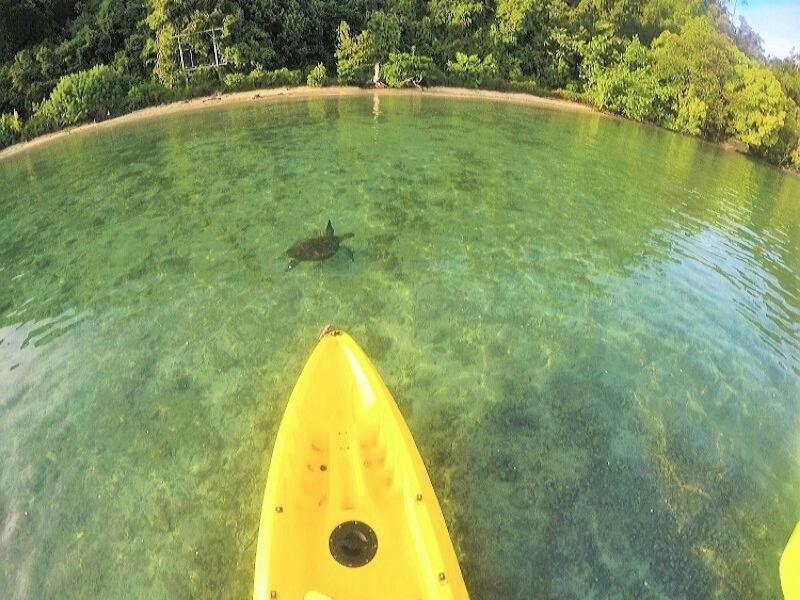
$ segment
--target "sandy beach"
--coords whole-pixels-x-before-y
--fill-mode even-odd
[[[542,97],[524,93],[511,93],[495,91],[445,87],[433,87],[422,89],[368,89],[340,86],[317,88],[299,86],[254,90],[202,97],[142,109],[104,121],[84,124],[40,136],[31,140],[15,144],[0,151],[0,159],[18,154],[56,139],[78,132],[99,128],[113,127],[118,124],[161,116],[169,114],[206,108],[211,105],[215,106],[249,102],[274,101],[278,99],[299,99],[313,97],[332,97],[362,95],[420,95],[434,97],[466,98],[508,102],[554,109],[584,112],[598,112],[589,106],[561,99]]]

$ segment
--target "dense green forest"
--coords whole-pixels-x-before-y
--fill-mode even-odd
[[[767,60],[759,37],[742,19],[736,24],[724,0],[0,0],[0,146],[78,122],[104,118],[147,105],[228,89],[245,89],[276,85],[323,85],[330,82],[400,86],[443,84],[555,94],[593,104],[602,109],[715,141],[737,140],[752,153],[779,165],[800,167],[800,56]],[[196,33],[216,26],[223,67],[182,71],[177,34],[200,64],[212,63],[213,49],[209,36]]]

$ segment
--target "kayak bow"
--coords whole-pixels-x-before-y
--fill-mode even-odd
[[[254,599],[350,600],[385,599],[466,599],[467,592],[443,516],[426,470],[405,421],[375,367],[349,335],[327,328],[304,368],[291,395],[276,437],[265,491],[256,556]]]
[[[779,564],[779,570],[783,592],[786,600],[800,600],[800,523],[799,521],[787,544]]]

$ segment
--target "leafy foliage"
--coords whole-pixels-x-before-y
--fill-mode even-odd
[[[285,86],[295,86],[300,85],[303,76],[299,70],[290,70],[285,67],[279,69],[268,71],[258,68],[253,70],[247,75],[247,79],[253,88],[265,88]]]
[[[5,91],[8,108],[16,109],[24,113],[32,112],[34,106],[46,98],[57,82],[59,74],[52,48],[46,45],[42,45],[34,49],[25,49],[19,52],[5,69],[5,76],[6,82]]]
[[[399,52],[394,52],[389,55],[389,59],[384,70],[384,76],[387,84],[391,87],[397,88],[415,85],[419,86],[424,82],[433,74],[435,67],[433,60],[427,56],[416,54],[415,48],[409,53]]]
[[[479,87],[488,83],[497,78],[498,74],[498,68],[491,54],[486,55],[482,60],[477,54],[467,55],[457,51],[454,61],[448,61],[447,66],[447,70],[453,77],[456,82],[475,87]]]
[[[101,120],[120,113],[126,109],[129,84],[128,79],[110,67],[103,65],[98,65],[90,69],[72,74],[61,78],[48,99],[43,103],[38,112],[50,123],[58,128],[90,120]]]
[[[353,38],[350,33],[350,28],[347,22],[342,22],[338,29],[336,55],[338,77],[341,82],[353,84],[363,84],[369,80],[374,65],[385,62],[389,56],[399,45],[401,36],[400,23],[397,17],[381,11],[377,11],[372,14],[367,24],[367,28]]]
[[[223,81],[225,88],[233,90],[242,90],[248,88],[249,86],[246,74],[236,72],[227,74],[224,76]]]
[[[714,28],[709,18],[701,17],[689,21],[679,34],[664,32],[653,42],[652,51],[654,73],[673,98],[675,111],[674,117],[665,124],[681,131],[714,139],[722,138],[726,129],[726,112],[724,92],[725,83],[733,76],[736,51],[728,38]]]
[[[269,71],[258,68],[253,70],[249,73],[231,73],[224,76],[223,83],[225,88],[236,90],[241,90],[287,86],[295,86],[300,84],[302,77],[300,70],[290,70],[285,68]],[[211,75],[212,71],[205,71]],[[212,86],[212,91],[217,88]]]
[[[368,22],[367,27],[371,49],[371,59],[375,62],[383,62],[387,60],[391,52],[395,51],[399,46],[401,34],[399,20],[395,15],[384,13],[386,12],[380,10],[373,13]]]
[[[35,43],[60,35],[68,24],[77,3],[75,0],[53,0],[46,2],[40,2],[13,0],[0,0],[0,60],[9,60],[19,51]]]
[[[800,105],[800,55],[797,54],[782,60],[773,60],[769,65],[770,69],[780,81],[785,93],[790,97],[795,104]]]
[[[17,112],[0,115],[0,148],[5,147],[14,143],[20,139],[22,131],[22,123]]]
[[[340,82],[351,84],[364,84],[369,78],[372,65],[372,59],[375,53],[370,32],[366,30],[355,37],[351,37],[350,28],[346,22],[342,22],[338,29],[338,37],[336,53],[338,78]]]
[[[800,108],[792,106],[787,113],[783,126],[777,134],[777,142],[771,146],[763,146],[757,149],[758,153],[773,163],[784,166],[793,166],[800,169]]]
[[[638,38],[634,38],[625,51],[620,61],[607,66],[597,65],[588,73],[589,91],[588,96],[591,102],[600,108],[615,112],[636,120],[663,123],[668,120],[670,95],[653,72],[653,61],[646,47],[642,45]]]
[[[321,87],[327,82],[327,71],[325,65],[321,63],[319,63],[308,72],[306,83],[308,87]]]
[[[170,101],[174,99],[174,94],[169,90],[155,81],[149,80],[136,83],[129,88],[127,95],[127,108],[130,110],[135,110],[140,108],[162,104]]]
[[[763,149],[777,144],[779,132],[783,127],[792,104],[788,97],[784,95],[779,82],[772,72],[747,59],[742,56],[735,68],[734,75],[725,85],[725,96],[728,101],[728,133],[737,139],[746,143],[755,148]]]

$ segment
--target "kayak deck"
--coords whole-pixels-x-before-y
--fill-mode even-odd
[[[394,401],[374,366],[354,341],[345,333],[333,332],[323,336],[308,361],[292,393],[275,442],[262,511],[255,574],[254,598],[330,599],[415,598],[467,598],[467,592],[436,496],[412,437]]]

